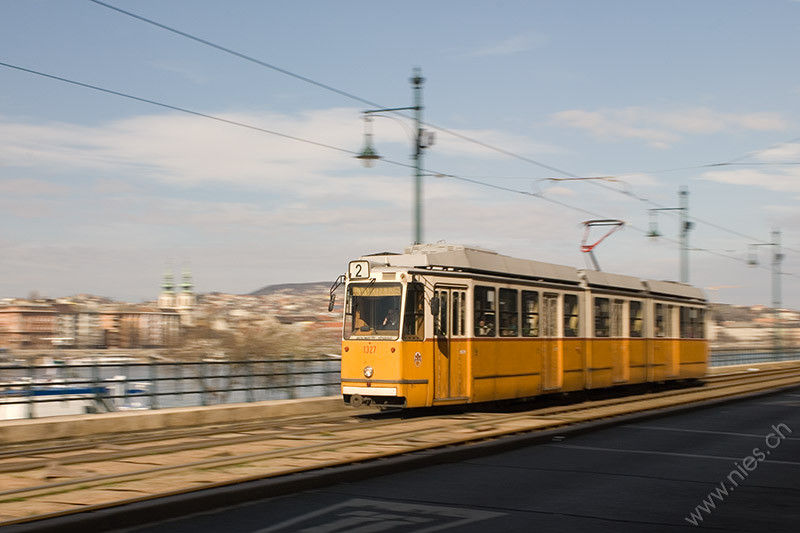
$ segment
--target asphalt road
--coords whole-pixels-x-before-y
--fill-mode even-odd
[[[381,531],[397,532],[612,531],[686,531],[696,527],[724,531],[800,531],[800,387],[782,393],[669,416],[621,425],[496,455],[425,468],[258,501],[128,530],[136,533],[187,532],[287,532],[306,531],[361,533]]]

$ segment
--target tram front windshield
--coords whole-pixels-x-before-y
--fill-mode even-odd
[[[348,288],[345,314],[344,335],[345,339],[364,339],[393,340],[398,338],[400,327],[402,286],[398,283],[370,283],[366,284],[351,284]]]

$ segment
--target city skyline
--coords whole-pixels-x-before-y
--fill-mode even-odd
[[[436,132],[436,142],[424,153],[424,241],[476,246],[507,255],[584,268],[587,260],[579,251],[584,221],[597,218],[624,219],[628,224],[594,251],[603,270],[649,279],[678,279],[678,214],[658,212],[659,241],[646,238],[654,207],[676,208],[681,186],[689,189],[690,283],[706,290],[710,302],[771,305],[771,231],[782,230],[782,307],[800,309],[800,198],[798,156],[800,75],[790,68],[799,39],[800,1],[592,2],[410,3],[402,14],[386,3],[305,1],[285,4],[244,1],[226,5],[204,1],[111,1],[107,4],[205,40],[205,44],[90,1],[62,2],[42,0],[0,4],[0,81],[0,221],[8,230],[0,235],[0,297],[25,297],[34,291],[49,298],[86,292],[124,301],[155,300],[166,262],[190,261],[198,293],[245,294],[273,284],[334,280],[353,258],[385,250],[401,252],[413,239],[410,120],[376,117],[372,123],[375,148],[387,159],[366,170],[352,157],[363,147],[362,111],[373,108],[352,95],[390,108],[412,105],[410,78],[414,67],[422,68],[425,128]],[[209,43],[276,67],[271,69],[213,47]],[[568,179],[604,176],[603,182]],[[757,254],[760,266],[746,264]]]

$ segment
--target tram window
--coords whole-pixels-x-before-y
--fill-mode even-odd
[[[680,322],[680,338],[691,338],[692,336],[691,326],[689,318],[689,308],[681,306],[679,310]]]
[[[499,291],[499,315],[500,335],[507,337],[517,336],[519,328],[518,311],[518,291],[513,289],[504,289],[502,287]]]
[[[643,336],[643,327],[644,323],[643,316],[643,309],[642,302],[638,301],[629,301],[629,323],[630,331],[629,336],[640,338]]]
[[[462,336],[466,333],[465,329],[466,293],[462,291],[452,291],[452,334],[458,336]]]
[[[446,336],[448,329],[448,292],[444,290],[442,291],[437,291],[437,295],[440,299],[439,314],[437,318],[435,327],[437,336],[438,335]]]
[[[564,337],[578,337],[579,333],[579,319],[578,296],[571,294],[565,294],[563,298],[564,328]]]
[[[695,307],[686,307],[682,306],[680,309],[680,338],[704,338],[703,310]]]
[[[655,331],[656,337],[672,337],[672,322],[671,318],[672,306],[665,304],[655,304]]]
[[[495,288],[480,286],[475,286],[474,291],[474,335],[480,337],[495,336],[496,311]]]
[[[539,337],[539,296],[538,292],[530,291],[522,291],[522,335],[526,337]]]
[[[705,338],[705,309],[696,309],[697,313],[696,317],[697,323],[695,330],[696,336],[695,338],[699,338],[701,339]]]
[[[664,324],[664,304],[655,304],[655,337],[664,337],[665,333]]]
[[[348,301],[344,335],[346,339],[365,337],[387,339],[397,339],[399,332],[399,313],[402,289],[400,284],[382,284],[370,283],[368,284],[353,284],[348,287],[347,301]]]
[[[608,298],[594,298],[594,312],[595,334],[596,337],[610,337],[610,302]]]
[[[414,283],[408,285],[405,305],[403,338],[406,340],[424,340],[424,289],[423,285]]]

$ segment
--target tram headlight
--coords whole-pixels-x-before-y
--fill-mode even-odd
[[[366,366],[363,372],[365,377],[367,378],[371,378],[373,375],[374,371],[373,367],[369,366]]]

